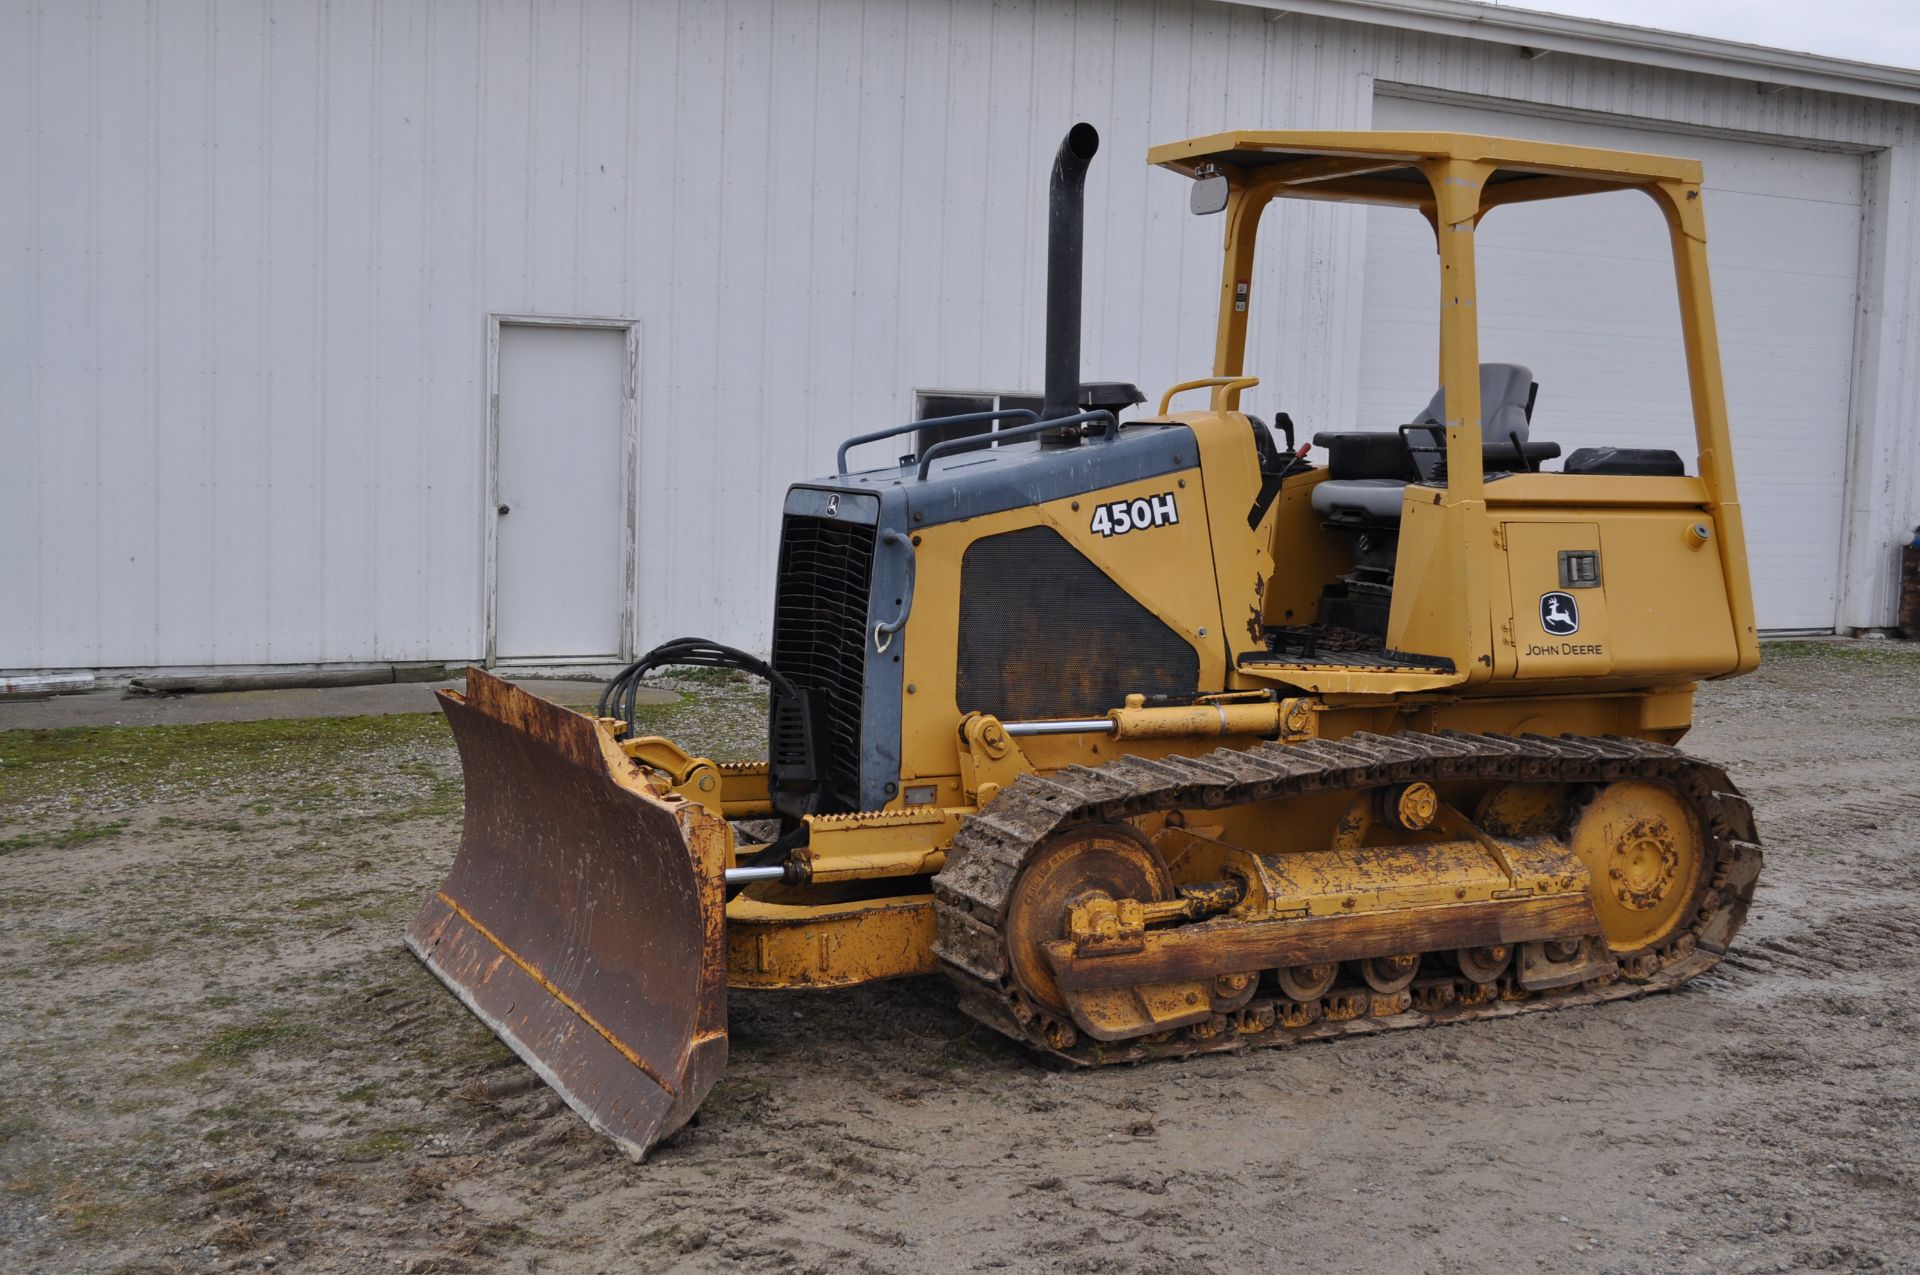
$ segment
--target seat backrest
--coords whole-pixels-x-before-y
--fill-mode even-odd
[[[1498,363],[1482,363],[1479,368],[1483,440],[1488,443],[1507,443],[1516,438],[1521,442],[1527,441],[1534,386],[1531,370],[1521,365]],[[1444,388],[1435,394],[1413,424],[1445,424],[1445,393]]]

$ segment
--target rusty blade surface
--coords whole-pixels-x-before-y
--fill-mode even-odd
[[[548,702],[474,668],[468,671],[466,694],[440,693],[459,748],[465,779],[465,818],[460,849],[448,880],[423,906],[406,931],[407,946],[586,1120],[634,1159],[686,1122],[723,1070],[727,1057],[723,876],[730,837],[725,822],[683,802],[656,797],[597,721]]]

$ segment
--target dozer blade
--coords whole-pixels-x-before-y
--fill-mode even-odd
[[[731,840],[726,822],[680,800],[658,798],[600,722],[541,699],[475,668],[468,670],[466,695],[442,691],[441,700],[461,753],[466,792],[463,836],[451,874],[409,925],[405,941],[417,956],[590,1124],[636,1160],[687,1121],[724,1068],[727,1056],[723,877]]]

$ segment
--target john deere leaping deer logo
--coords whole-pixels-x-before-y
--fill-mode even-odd
[[[1553,591],[1542,595],[1540,601],[1540,620],[1543,631],[1554,636],[1567,636],[1576,633],[1579,628],[1578,606],[1573,596],[1567,592]]]

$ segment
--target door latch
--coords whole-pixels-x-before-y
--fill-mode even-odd
[[[1600,587],[1601,582],[1599,555],[1597,550],[1561,550],[1558,555],[1560,588],[1567,589]]]

